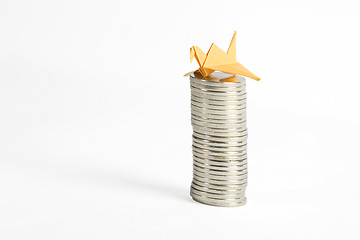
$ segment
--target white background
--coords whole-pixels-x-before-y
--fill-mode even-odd
[[[359,183],[360,85],[359,69],[360,57],[360,6],[357,1],[277,1],[78,1],[16,1],[0,0],[0,239],[45,239],[300,239],[359,239],[360,205]],[[238,208],[219,208],[196,203],[189,197],[192,169],[189,80],[181,75],[198,67],[189,63],[189,47],[196,44],[206,51],[213,41],[226,51],[234,30],[238,30],[237,47],[237,60],[261,78],[260,83],[248,78],[247,85],[248,94],[249,164],[248,204]]]

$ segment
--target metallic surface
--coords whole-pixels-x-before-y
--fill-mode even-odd
[[[245,191],[247,184],[247,139],[246,116],[246,88],[245,79],[238,76],[237,83],[204,80],[197,78],[193,75],[190,75],[191,95],[191,119],[193,130],[193,180],[191,186],[191,195],[194,200],[205,204],[225,207],[240,206],[246,203]],[[219,80],[231,76],[224,73],[213,73],[212,75]]]

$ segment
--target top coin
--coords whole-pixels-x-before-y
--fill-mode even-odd
[[[190,77],[193,78],[201,80],[209,81],[210,83],[213,82],[218,82],[224,84],[233,84],[233,82],[222,82],[220,81],[231,77],[234,75],[233,75],[221,72],[214,72],[209,75],[210,76],[204,77],[200,74],[201,73],[195,72],[191,74]],[[237,84],[238,82],[242,83],[245,83],[245,78],[240,76],[235,75],[236,79],[237,77]]]

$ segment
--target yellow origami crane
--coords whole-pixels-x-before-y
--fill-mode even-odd
[[[236,31],[235,31],[228,49],[227,53],[226,53],[213,43],[210,48],[206,55],[199,47],[195,46],[190,48],[190,62],[195,57],[200,67],[198,70],[185,74],[187,76],[193,73],[198,71],[204,77],[208,76],[215,71],[219,71],[235,75],[239,75],[249,77],[258,81],[261,80],[260,79],[236,61]],[[225,81],[236,82],[237,78],[232,76]]]

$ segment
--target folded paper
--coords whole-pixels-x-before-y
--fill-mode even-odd
[[[227,53],[226,53],[213,43],[206,55],[199,47],[195,46],[190,48],[190,61],[192,61],[194,57],[200,66],[198,70],[185,74],[187,76],[194,72],[198,72],[206,79],[211,73],[215,71],[219,71],[235,75],[239,75],[251,78],[259,81],[260,79],[236,61],[236,31],[235,31],[232,39],[229,46]],[[221,81],[232,82],[236,82],[238,78],[230,77]]]

